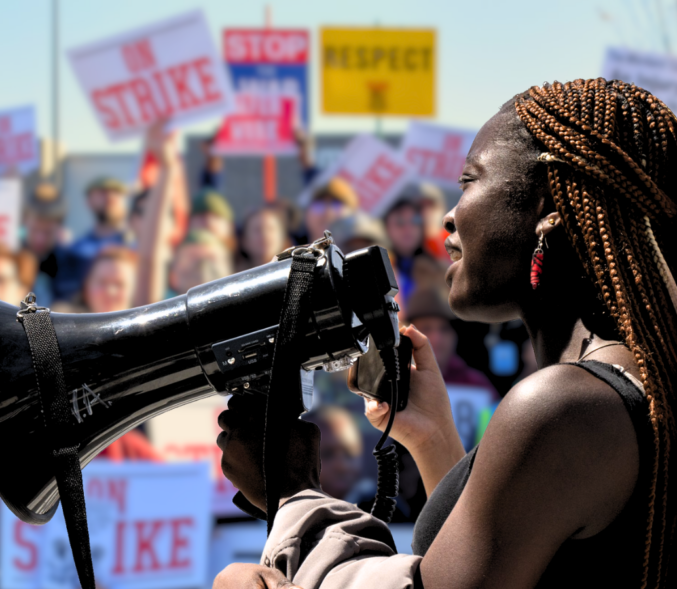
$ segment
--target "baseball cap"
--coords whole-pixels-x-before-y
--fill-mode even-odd
[[[223,195],[211,189],[204,189],[197,193],[192,202],[191,214],[197,214],[212,213],[233,222],[234,216],[233,211],[230,205]]]
[[[443,193],[439,187],[429,182],[417,182],[415,183],[410,183],[405,186],[397,200],[400,201],[415,202],[419,203],[423,200],[432,201],[442,206],[446,206],[445,198]]]
[[[384,246],[388,243],[388,239],[383,224],[380,220],[375,219],[366,213],[358,210],[354,214],[336,221],[330,226],[330,230],[336,242],[340,245],[344,245],[349,241],[355,239],[362,239],[370,241],[375,244]]]
[[[87,194],[94,190],[107,190],[119,192],[125,194],[128,192],[127,186],[121,181],[112,177],[103,176],[96,178],[87,185],[85,192]]]
[[[313,194],[311,202],[327,197],[336,199],[352,209],[359,209],[359,199],[352,186],[349,182],[339,176],[335,176],[326,183],[317,188]]]
[[[28,194],[25,207],[27,211],[31,211],[42,217],[60,220],[64,218],[66,214],[66,205],[65,200],[54,185],[46,182],[41,182],[35,186],[34,190]]]

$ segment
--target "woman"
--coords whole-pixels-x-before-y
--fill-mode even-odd
[[[600,79],[535,87],[509,101],[477,134],[460,179],[464,196],[444,220],[450,236],[445,244],[453,262],[447,273],[450,306],[461,319],[500,323],[520,316],[529,330],[540,370],[516,384],[499,406],[477,450],[463,456],[427,342],[410,328],[417,362],[408,409],[397,415],[392,435],[409,449],[421,471],[429,499],[414,531],[414,556],[393,555],[375,535],[376,522],[356,526],[360,516],[348,505],[330,501],[316,490],[316,466],[302,465],[315,459],[312,435],[300,431],[296,436],[309,442],[293,444],[284,498],[294,497],[279,512],[261,562],[269,566],[233,565],[218,577],[214,587],[283,587],[285,575],[304,589],[366,586],[443,588],[674,587],[677,570],[674,539],[676,498],[674,446],[676,442],[677,290],[673,276],[677,269],[676,229],[677,199],[677,119],[659,100],[633,85]],[[251,458],[248,471],[233,459],[244,454],[236,425],[237,405],[233,415],[222,417],[225,472],[254,504],[261,504],[260,466]],[[299,509],[323,516],[324,527],[301,528]],[[371,422],[382,429],[389,408],[368,403]],[[355,547],[341,556],[330,538],[342,535],[342,545]],[[304,550],[293,552],[290,532],[301,537]]]
[[[238,271],[246,270],[270,262],[274,256],[290,246],[291,242],[287,229],[286,221],[281,210],[272,206],[264,206],[255,210],[245,217],[242,225],[240,242],[241,258],[238,264]]]

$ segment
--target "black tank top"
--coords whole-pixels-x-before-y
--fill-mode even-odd
[[[638,444],[640,461],[637,483],[632,496],[622,511],[608,527],[591,538],[564,541],[537,584],[537,589],[574,588],[578,589],[608,587],[616,589],[640,587],[648,510],[649,479],[651,459],[653,452],[653,437],[646,398],[641,390],[615,366],[594,361],[575,363],[608,384],[620,395],[633,422]],[[457,463],[438,484],[418,518],[415,526],[412,544],[413,554],[424,556],[460,497],[470,475],[477,450],[477,446]]]

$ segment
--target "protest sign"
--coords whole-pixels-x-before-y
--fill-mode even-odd
[[[211,466],[210,474],[212,487],[212,493],[210,502],[212,514],[219,517],[242,516],[242,512],[232,504],[232,499],[238,490],[224,476],[221,470],[221,461],[222,453],[216,444],[216,439],[222,431],[218,425],[218,415],[227,408],[226,398],[221,396],[213,396],[184,406],[179,410],[165,413],[150,420],[147,425],[148,435],[153,445],[166,461],[186,461],[205,460],[210,462]]]
[[[98,584],[113,589],[123,586],[127,589],[166,589],[204,586],[208,584],[208,548],[212,522],[208,504],[209,492],[208,465],[203,463],[163,464],[138,462],[117,463],[102,460],[93,462],[82,472],[87,505],[88,525],[95,573]],[[39,563],[41,589],[75,589],[79,586],[62,512],[60,507],[53,520],[46,525],[41,540],[34,543],[33,548]],[[24,562],[30,550],[24,547]]]
[[[16,178],[0,178],[0,242],[13,250],[18,249],[19,243],[19,231],[21,208],[21,181]]]
[[[40,575],[42,568],[42,554],[41,549],[45,527],[26,524],[20,520],[6,507],[4,503],[0,502],[0,586],[4,589],[42,589],[40,583]]]
[[[332,114],[353,114],[435,116],[436,33],[434,29],[340,28],[322,28],[321,35],[322,102],[324,112]]]
[[[96,115],[111,140],[117,140],[139,135],[148,126],[159,119],[168,118],[172,128],[205,118],[224,115],[234,107],[234,97],[229,78],[219,59],[202,11],[195,11],[69,51],[70,61],[82,88],[93,106]]]
[[[461,175],[466,157],[476,133],[472,131],[459,130],[442,126],[412,121],[400,148],[403,158],[416,172],[419,179],[433,182],[438,185],[450,188],[458,188],[458,180]]]
[[[0,111],[0,176],[8,172],[15,171],[24,176],[39,167],[39,148],[36,136],[36,130],[35,111],[33,105]]]
[[[382,215],[408,182],[414,181],[414,174],[411,168],[403,159],[400,154],[387,144],[372,135],[364,134],[356,137],[350,142],[337,161],[323,172],[300,198],[300,205],[307,205],[314,189],[336,176],[343,178],[351,184],[358,196],[361,210],[375,216]]]
[[[226,29],[224,33],[224,57],[237,94],[235,112],[227,116],[222,127],[218,132],[214,146],[215,153],[264,154],[280,154],[296,152],[293,130],[296,124],[308,128],[309,114],[308,64],[309,36],[306,30],[258,29]]]
[[[606,54],[602,72],[602,76],[608,80],[618,79],[628,83],[633,83],[660,98],[673,112],[677,112],[677,57],[667,54],[634,51],[626,48],[608,48]]]
[[[447,384],[447,389],[455,424],[464,447],[468,451],[474,447],[478,441],[478,430],[483,432],[486,427],[486,414],[491,412],[493,404],[493,395],[490,391],[481,387],[462,385]]]

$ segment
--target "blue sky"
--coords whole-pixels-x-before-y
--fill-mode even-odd
[[[600,74],[606,46],[626,45],[639,49],[661,49],[655,33],[658,24],[642,10],[642,0],[274,0],[267,2],[256,0],[113,0],[60,0],[61,14],[60,78],[61,82],[61,136],[69,153],[137,150],[138,144],[134,140],[112,145],[108,142],[80,91],[64,54],[67,49],[198,7],[204,10],[220,50],[220,31],[226,27],[262,27],[266,4],[271,6],[273,25],[310,28],[313,41],[313,58],[317,55],[318,27],[328,25],[435,27],[438,31],[438,122],[464,128],[477,128],[515,93],[545,81],[592,77]],[[45,137],[51,129],[51,0],[0,0],[0,81],[0,109],[30,103],[37,105],[39,132]],[[318,71],[315,63],[310,67],[313,92],[312,130],[317,131],[338,131],[351,132],[374,129],[374,119],[350,117],[324,116],[319,112]],[[406,118],[385,118],[383,130],[402,130],[406,125]],[[216,121],[190,127],[188,133],[213,129]],[[669,15],[677,23],[677,10],[672,2]]]

